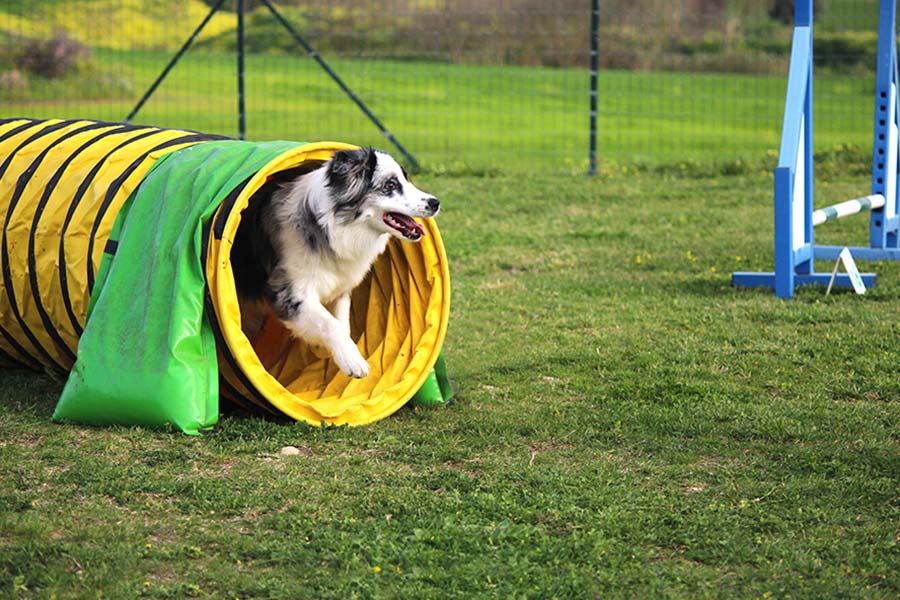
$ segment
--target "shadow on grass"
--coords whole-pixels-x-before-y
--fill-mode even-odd
[[[720,297],[724,294],[745,294],[749,296],[775,297],[773,288],[762,286],[756,287],[732,286],[729,275],[728,280],[704,280],[698,279],[669,287],[674,291],[682,291],[694,296],[703,297]],[[804,303],[814,303],[824,301],[830,297],[855,296],[853,288],[835,286],[828,297],[825,293],[828,287],[821,285],[805,285],[796,287],[793,298],[789,300]],[[879,297],[875,294],[868,294],[867,299],[882,301],[886,299]],[[896,301],[896,297],[892,297],[891,301]]]
[[[49,418],[52,414],[64,385],[64,380],[47,374],[21,369],[1,369],[0,374],[0,406],[3,410],[13,413],[30,413],[41,418]]]
[[[0,419],[5,415],[22,415],[37,421],[50,421],[65,384],[65,379],[61,376],[20,369],[9,369],[5,368],[0,371]],[[228,439],[230,426],[233,435],[246,436],[248,431],[257,431],[261,434],[296,435],[298,429],[308,432],[317,432],[319,428],[304,422],[294,420],[284,414],[272,414],[260,409],[245,408],[230,402],[223,397],[220,401],[219,412],[219,422],[210,435]],[[417,406],[415,402],[410,402],[400,410],[411,411]],[[340,426],[324,428],[328,430],[340,429]]]
[[[696,275],[698,276],[691,278],[667,280],[658,286],[659,290],[672,297],[684,295],[688,295],[696,297],[715,298],[719,298],[731,293],[733,289],[730,280],[730,274],[728,279],[722,278],[711,279],[707,276]],[[739,288],[745,290],[751,290],[754,288]]]
[[[783,301],[805,305],[810,305],[852,300],[858,297],[868,303],[882,303],[887,302],[896,303],[896,294],[891,290],[883,290],[884,287],[872,286],[868,289],[865,295],[857,295],[852,288],[834,286],[830,293],[826,295],[827,287],[820,285],[804,285],[796,288],[793,297]],[[766,287],[738,287],[734,289],[736,293],[775,298],[774,289]]]

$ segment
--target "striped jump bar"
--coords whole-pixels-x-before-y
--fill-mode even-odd
[[[835,205],[816,210],[812,214],[812,222],[813,226],[862,212],[868,210],[878,209],[885,206],[885,197],[879,193],[867,196],[849,200]]]

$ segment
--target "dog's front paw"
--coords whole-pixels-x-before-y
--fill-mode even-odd
[[[366,377],[369,373],[369,366],[367,362],[360,353],[356,346],[348,343],[347,345],[335,352],[333,357],[339,368],[347,375],[351,377],[358,378]]]

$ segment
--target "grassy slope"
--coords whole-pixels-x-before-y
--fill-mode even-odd
[[[454,273],[454,314],[445,350],[459,393],[454,405],[436,409],[407,409],[369,428],[324,430],[252,419],[226,418],[218,435],[203,439],[137,430],[54,426],[48,420],[59,386],[39,375],[6,376],[0,384],[0,578],[12,597],[129,597],[499,597],[891,597],[900,592],[898,431],[896,322],[891,309],[900,290],[900,266],[876,265],[882,280],[865,297],[805,288],[793,302],[778,301],[768,292],[730,289],[729,271],[770,267],[770,177],[678,179],[618,174],[596,182],[579,177],[424,177],[420,183],[446,200],[441,222]],[[825,231],[824,241],[865,237],[865,221],[855,220]],[[861,181],[819,184],[824,194],[851,197]],[[298,457],[276,456],[287,443],[302,449]]]
[[[501,68],[409,62],[341,60],[328,56],[338,72],[421,162],[438,169],[547,168],[582,172],[585,168],[588,139],[587,72],[575,69]],[[670,163],[685,160],[724,162],[736,159],[755,162],[778,148],[786,77],[606,72],[601,74],[599,122],[600,158],[610,162]],[[50,83],[34,82],[34,97],[26,101],[3,100],[0,116],[89,117],[118,121],[125,117],[207,10],[200,0],[184,3],[167,0],[149,6],[136,0],[47,0],[34,4],[17,0],[0,8],[0,27],[21,28],[26,34],[60,25],[96,48],[94,54],[103,72],[89,79]],[[337,139],[380,146],[390,145],[312,61],[298,52],[298,56],[250,56],[247,65],[248,138]],[[191,51],[137,116],[140,122],[237,135],[235,55]],[[872,105],[870,78],[816,76],[816,147],[821,150],[848,143],[870,150]],[[833,29],[838,18],[848,22],[848,2],[829,2],[822,26]],[[207,37],[234,27],[233,15],[219,14],[203,35]],[[870,16],[873,0],[869,0],[853,14]],[[158,51],[123,51],[135,48],[166,48]]]
[[[140,0],[6,0],[0,8],[0,28],[31,36],[48,36],[61,29],[74,38],[94,48],[138,49],[143,48],[178,48],[211,9],[199,0],[155,0],[151,2]],[[214,34],[234,28],[235,17],[222,11],[216,14],[204,29],[207,33]]]
[[[586,72],[575,70],[484,67],[384,61],[331,60],[334,67],[406,147],[432,168],[463,165],[480,170],[486,168],[585,170],[587,141]],[[669,163],[687,160],[722,162],[739,158],[756,162],[778,148],[786,79],[746,76],[603,72],[600,81],[599,154],[605,162]],[[335,139],[385,147],[389,143],[311,60],[297,57],[251,56],[247,64],[248,138],[253,139],[285,138],[307,140]],[[137,121],[232,135],[236,134],[235,56],[189,53],[140,112]],[[84,117],[121,121],[166,64],[168,53],[106,51],[97,54],[121,80],[133,81],[130,97],[107,101],[69,99],[5,103],[0,109],[1,116]],[[867,78],[821,77],[816,80],[816,147],[821,150],[850,142],[870,151],[872,105]]]

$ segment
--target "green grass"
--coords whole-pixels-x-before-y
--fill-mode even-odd
[[[588,137],[588,72],[583,69],[551,69],[465,65],[410,61],[343,59],[326,52],[325,58],[409,150],[429,169],[445,172],[523,171],[539,169],[581,173],[587,169]],[[604,163],[662,165],[684,162],[757,164],[778,149],[787,75],[766,76],[604,71],[600,74],[599,157]],[[35,3],[14,0],[0,14],[8,29],[30,34],[49,27],[64,27],[93,47],[95,71],[57,83],[33,79],[28,90],[0,91],[0,116],[85,117],[119,121],[126,116],[207,10],[201,1],[182,3],[166,0],[148,9],[136,0],[47,0]],[[248,138],[255,139],[337,140],[387,147],[391,145],[298,46],[296,56],[250,55],[247,62]],[[235,54],[192,49],[137,117],[139,122],[237,135]],[[845,143],[871,149],[872,75],[829,75],[816,72],[816,149],[823,151]],[[819,30],[875,31],[876,1],[835,0],[823,10]],[[748,15],[741,25],[752,29],[759,20],[769,23],[760,4],[737,0],[728,3],[735,15]],[[219,14],[200,39],[201,45],[234,26],[232,15]],[[754,60],[779,60],[754,55]]]
[[[580,70],[481,67],[333,59],[337,70],[427,168],[417,182],[444,200],[440,223],[453,271],[453,310],[445,351],[458,399],[442,408],[409,407],[370,427],[319,429],[243,415],[226,415],[217,434],[197,439],[171,432],[53,425],[49,420],[62,384],[39,374],[5,372],[0,379],[0,598],[577,598],[616,597],[737,598],[896,597],[900,592],[900,425],[895,308],[900,289],[900,264],[860,264],[879,273],[879,283],[864,296],[807,287],[788,303],[763,290],[733,290],[730,271],[772,269],[770,162],[778,146],[786,78],[605,72],[601,75],[600,177],[585,178],[587,74]],[[387,143],[308,59],[252,56],[248,63],[249,138],[335,139],[385,147]],[[234,56],[190,53],[139,115],[138,121],[235,135]],[[77,82],[45,89],[40,99],[2,103],[0,116],[88,117],[120,121],[170,57],[168,52],[94,51],[105,70],[132,88],[114,99],[94,100]],[[871,80],[816,76],[816,147],[823,152],[848,143],[870,151]],[[861,216],[824,226],[816,239],[824,243],[866,243],[867,221]],[[864,175],[816,182],[821,205],[860,195],[868,189]],[[739,176],[685,177],[671,174],[724,172]],[[300,448],[299,456],[279,456],[286,444]]]
[[[323,429],[238,415],[223,418],[218,434],[201,438],[138,429],[61,426],[48,421],[61,385],[38,374],[5,374],[0,387],[0,593],[10,598],[288,598],[581,598],[612,597],[736,598],[895,597],[900,593],[900,460],[900,408],[895,368],[900,358],[894,309],[900,289],[900,265],[860,263],[879,272],[879,283],[864,296],[805,287],[794,301],[779,301],[768,291],[731,289],[730,271],[771,268],[771,176],[687,178],[617,172],[595,179],[543,175],[479,177],[425,174],[417,182],[445,200],[440,220],[453,274],[453,312],[444,352],[458,392],[456,402],[441,408],[408,407],[371,427]],[[868,223],[861,216],[823,227],[821,242],[862,241]],[[847,178],[818,183],[822,197],[851,197],[866,183]],[[300,448],[298,457],[278,456],[285,444]]]
[[[546,170],[583,173],[587,167],[588,129],[588,75],[584,70],[458,65],[413,62],[329,59],[338,73],[424,166],[433,170],[459,172]],[[786,78],[739,75],[690,75],[675,73],[634,73],[611,71],[600,74],[599,157],[603,163],[661,165],[690,161],[709,163],[742,161],[756,166],[779,148]],[[247,72],[248,139],[338,140],[390,148],[390,144],[312,60],[305,57],[248,56]],[[188,53],[137,116],[137,122],[237,135],[236,66],[233,54]],[[67,96],[55,85],[41,98],[2,104],[0,116],[85,117],[119,121],[128,114],[171,57],[168,53],[99,51],[94,52],[118,90],[131,86],[111,100],[96,100],[92,89],[79,89],[76,81]],[[845,75],[816,78],[816,149],[827,150],[841,144],[855,144],[871,152],[872,79]]]
[[[90,46],[123,49],[177,49],[209,12],[211,8],[200,0],[159,0],[150,3],[139,0],[5,0],[0,7],[0,28],[33,37],[49,36],[60,30]],[[235,27],[235,17],[220,10],[203,29],[207,34],[214,35]]]

